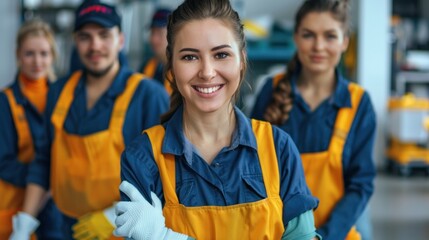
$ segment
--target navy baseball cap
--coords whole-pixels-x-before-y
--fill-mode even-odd
[[[75,20],[74,31],[78,30],[84,25],[88,23],[94,23],[106,28],[111,28],[117,25],[121,30],[121,18],[117,12],[115,7],[108,4],[102,3],[98,0],[84,0],[82,4],[78,8],[75,13]]]
[[[158,8],[152,18],[151,27],[151,28],[156,27],[166,27],[168,23],[168,16],[172,13],[171,10],[164,8],[160,8],[159,10]]]

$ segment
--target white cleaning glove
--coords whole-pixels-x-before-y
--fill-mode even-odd
[[[9,239],[10,240],[29,240],[32,233],[36,230],[39,225],[40,224],[38,220],[29,214],[24,212],[18,212],[17,214],[13,216],[12,220],[13,226],[13,231]]]
[[[123,181],[120,186],[120,190],[128,196],[131,201],[121,201],[116,206],[116,215],[117,215],[115,223],[117,227],[114,233],[115,236],[131,238],[137,240],[188,240],[187,236],[173,231],[165,226],[165,219],[162,213],[162,206],[161,202],[155,193],[151,192],[151,196],[153,204],[150,204],[133,185],[126,181]]]

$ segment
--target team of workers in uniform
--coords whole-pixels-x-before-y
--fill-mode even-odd
[[[159,43],[166,52],[158,52],[153,41],[155,57],[141,70],[151,76],[135,73],[118,59],[124,42],[120,17],[114,6],[94,0],[86,0],[76,11],[74,38],[77,53],[83,66],[52,84],[47,83],[47,74],[35,78],[26,73],[22,63],[16,81],[0,95],[2,117],[9,127],[0,133],[0,141],[14,142],[13,148],[0,144],[0,190],[10,197],[0,201],[0,238],[9,239],[31,239],[35,230],[40,239],[113,239],[121,237],[142,239],[362,239],[353,226],[372,194],[375,173],[372,158],[375,124],[375,117],[369,97],[362,88],[345,80],[336,68],[340,55],[347,47],[347,0],[306,0],[297,13],[294,39],[297,44],[297,53],[288,72],[269,79],[257,98],[251,117],[272,122],[250,120],[234,104],[247,68],[244,34],[238,14],[232,9],[229,0],[185,0],[174,12],[164,9],[155,12],[151,26],[151,40],[165,36],[165,43]],[[162,69],[166,77],[157,77],[155,69]],[[45,229],[44,221],[58,223]],[[54,56],[54,46],[47,52]],[[37,69],[38,64],[35,59],[32,67]],[[17,59],[22,46],[18,45]]]
[[[124,37],[121,31],[121,19],[113,6],[95,1],[86,1],[77,9],[74,30],[75,45],[81,61],[85,68],[58,80],[50,86],[46,104],[44,134],[39,140],[38,152],[27,173],[27,185],[22,210],[14,218],[14,230],[10,239],[26,239],[36,228],[37,220],[33,218],[40,210],[40,205],[46,192],[50,190],[55,203],[61,213],[63,221],[63,239],[86,239],[91,236],[106,239],[111,236],[114,228],[114,202],[119,200],[119,191],[114,191],[120,183],[120,156],[126,144],[139,135],[142,130],[158,123],[160,115],[168,109],[168,95],[160,84],[149,80],[141,74],[132,72],[126,65],[119,65],[118,54],[124,45]]]

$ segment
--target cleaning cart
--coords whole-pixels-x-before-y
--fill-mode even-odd
[[[388,168],[390,172],[404,176],[408,176],[412,174],[417,170],[422,171],[429,175],[429,99],[423,98],[416,98],[413,94],[408,94],[398,98],[391,98],[389,101],[389,125],[388,123],[389,144],[386,152]]]

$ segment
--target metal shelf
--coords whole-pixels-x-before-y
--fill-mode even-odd
[[[295,53],[295,49],[291,48],[248,48],[248,59],[251,61],[268,61],[285,62],[291,59],[294,53]]]
[[[400,96],[404,95],[406,90],[406,84],[409,83],[429,83],[429,71],[423,71],[425,72],[419,71],[402,71],[398,73],[397,72],[395,85],[396,87],[396,93],[399,97]]]

